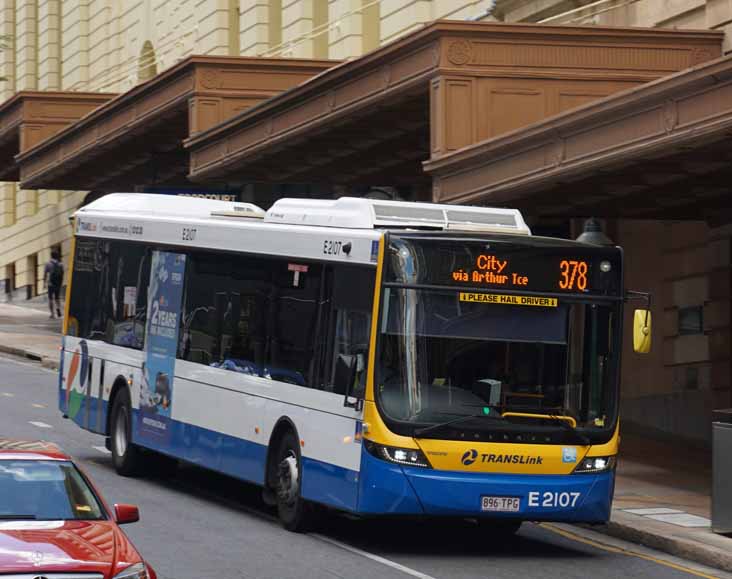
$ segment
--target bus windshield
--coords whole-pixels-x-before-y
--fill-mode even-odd
[[[520,428],[523,433],[565,431],[567,425],[589,433],[609,432],[615,427],[617,408],[619,306],[614,303],[580,301],[576,296],[527,302],[508,297],[513,303],[500,302],[492,292],[472,292],[388,284],[383,291],[382,312],[379,327],[379,354],[375,380],[376,397],[383,415],[399,433],[451,439],[450,431],[461,439],[467,430],[489,432]],[[455,424],[448,429],[432,429],[427,427],[450,421]],[[549,436],[516,441],[555,442]],[[459,420],[477,414],[476,420]],[[499,420],[480,420],[488,416]]]

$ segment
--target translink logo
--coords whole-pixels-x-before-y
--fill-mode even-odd
[[[461,460],[463,464],[467,466],[472,465],[476,461],[478,454],[477,450],[471,449],[464,453]]]
[[[531,465],[539,465],[543,464],[543,457],[539,456],[529,456],[513,454],[492,454],[484,453],[480,455],[482,463],[524,464]],[[464,466],[469,466],[476,462],[478,455],[478,451],[474,449],[470,449],[463,454],[461,461]]]

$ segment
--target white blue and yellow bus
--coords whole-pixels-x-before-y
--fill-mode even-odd
[[[142,473],[155,461],[184,461],[261,485],[286,527],[296,531],[308,525],[318,505],[361,515],[449,516],[473,518],[498,531],[515,531],[523,520],[602,522],[609,518],[618,445],[618,404],[624,294],[621,249],[532,236],[519,211],[345,198],[334,200],[282,199],[267,212],[248,204],[141,194],[110,194],[77,211],[60,376],[60,410],[83,428],[106,436],[116,470],[123,475]],[[641,350],[647,349],[649,337],[639,332]],[[638,315],[643,331],[648,332],[647,316]]]

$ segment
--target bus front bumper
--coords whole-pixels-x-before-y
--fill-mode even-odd
[[[592,474],[556,475],[527,475],[461,472],[402,466],[381,460],[363,452],[358,511],[365,514],[420,515],[507,518],[536,521],[555,521],[603,523],[608,521],[614,488],[614,471]],[[511,497],[519,499],[518,510],[514,512],[482,511],[483,497]]]

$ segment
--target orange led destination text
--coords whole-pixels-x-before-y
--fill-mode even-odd
[[[523,275],[513,272],[506,271],[510,261],[507,259],[502,260],[493,255],[488,255],[482,254],[477,257],[475,265],[476,269],[472,271],[467,271],[460,269],[452,272],[452,277],[454,281],[458,282],[478,284],[482,283],[498,285],[523,286],[527,286],[529,282],[528,276]]]
[[[584,291],[587,287],[587,279],[588,265],[586,261],[568,260],[562,260],[560,264],[561,276],[559,283],[560,289],[577,289]]]

